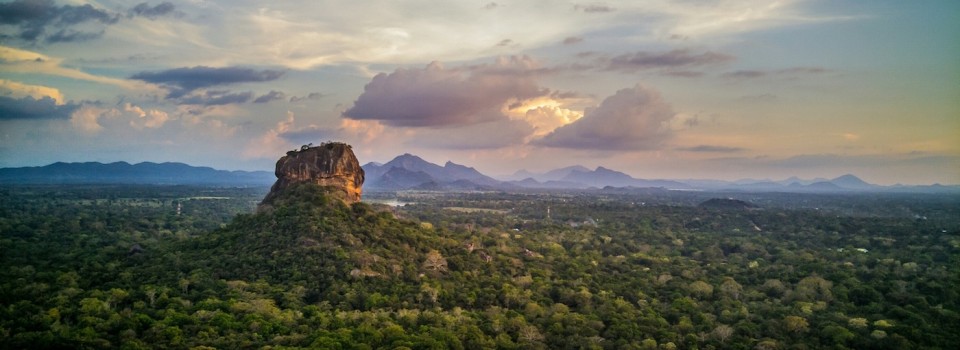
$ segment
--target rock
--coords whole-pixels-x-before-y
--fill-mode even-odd
[[[309,183],[320,185],[341,193],[341,199],[350,204],[361,200],[364,171],[361,167],[350,145],[338,142],[328,142],[315,147],[305,146],[298,151],[290,151],[276,163],[275,173],[277,180],[261,203],[261,207],[270,205],[280,192],[294,184]]]

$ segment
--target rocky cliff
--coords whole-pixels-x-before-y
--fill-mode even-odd
[[[327,187],[341,195],[343,200],[348,203],[360,201],[364,179],[364,172],[352,150],[350,145],[337,142],[331,142],[312,147],[305,146],[298,151],[291,151],[277,161],[275,172],[277,179],[270,191],[261,203],[261,208],[269,206],[279,193],[292,185],[302,183],[311,183]]]

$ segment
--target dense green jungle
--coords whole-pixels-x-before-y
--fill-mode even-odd
[[[255,211],[267,188],[78,185],[74,186],[0,186],[0,348],[5,349],[820,349],[960,349],[960,196],[924,194],[854,194],[717,193],[650,190],[551,192],[427,192],[365,193],[365,202],[348,205],[318,186],[300,185],[283,192],[270,209]]]

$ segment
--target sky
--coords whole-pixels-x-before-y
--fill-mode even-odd
[[[361,163],[386,161],[407,152],[439,164],[451,160],[496,177],[523,169],[537,173],[572,165],[603,166],[646,179],[738,179],[831,178],[850,173],[876,184],[960,184],[960,1],[732,0],[570,1],[296,1],[206,0],[150,1],[0,0],[0,167],[40,166],[56,162],[178,162],[229,170],[272,170],[278,157],[305,144],[338,141],[350,143]]]

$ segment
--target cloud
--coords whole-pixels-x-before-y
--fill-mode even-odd
[[[383,125],[375,121],[366,121],[347,119],[341,119],[340,125],[336,127],[313,125],[313,124],[298,128],[290,128],[278,134],[280,137],[294,144],[318,143],[330,140],[351,139],[365,143],[368,143],[380,137],[385,129]]]
[[[276,100],[281,100],[286,99],[286,95],[283,92],[271,90],[270,92],[266,94],[256,98],[252,103],[265,103]]]
[[[162,126],[170,119],[168,114],[160,110],[150,109],[145,110],[138,106],[126,102],[123,106],[123,111],[133,115],[133,117],[128,124],[136,129],[151,128],[158,128]]]
[[[734,153],[744,151],[745,149],[737,147],[718,146],[712,145],[700,145],[696,146],[690,147],[677,148],[677,150],[689,152],[708,153]]]
[[[99,124],[99,120],[108,110],[89,105],[85,105],[70,115],[70,123],[77,129],[87,133],[96,133],[103,129],[103,126]]]
[[[577,4],[573,6],[575,11],[582,11],[586,13],[601,13],[614,12],[616,9],[610,6],[603,4]]]
[[[93,22],[98,22],[102,25],[113,25],[120,19],[118,14],[86,4],[77,6],[69,5],[56,6],[52,0],[18,0],[0,5],[0,24],[12,25],[17,32],[11,37],[28,42],[36,42],[46,35],[48,26],[60,29],[57,33],[44,39],[48,42],[60,42],[89,40],[102,36],[103,30],[97,30],[90,32],[65,29],[71,26]]]
[[[701,53],[695,53],[688,49],[678,49],[665,52],[653,52],[643,51],[615,56],[606,60],[606,65],[605,69],[610,70],[629,72],[634,72],[640,70],[667,68],[693,67],[725,63],[734,60],[733,56],[709,51]]]
[[[4,96],[16,98],[22,98],[28,96],[32,97],[35,99],[41,99],[45,97],[51,98],[59,105],[65,102],[64,97],[60,91],[56,88],[38,85],[32,85],[8,80],[0,79],[0,96]]]
[[[86,41],[102,37],[106,27],[116,24],[124,17],[118,12],[96,7],[90,4],[57,6],[53,0],[16,0],[12,2],[0,4],[0,24],[9,25],[15,32],[11,35],[3,34],[2,37],[11,38],[34,43],[42,41],[52,43]],[[126,18],[143,17],[153,20],[163,16],[179,14],[173,4],[169,2],[164,2],[155,6],[151,6],[147,3],[142,3],[136,6],[128,12]],[[55,34],[47,34],[52,28]]]
[[[210,106],[244,103],[250,101],[253,97],[253,93],[251,92],[234,93],[227,90],[209,90],[207,91],[199,92],[177,98],[177,101],[182,104],[186,104]]]
[[[779,99],[778,95],[771,94],[758,94],[756,95],[751,95],[742,96],[738,99],[745,102],[760,103],[773,102]]]
[[[746,79],[761,78],[771,76],[787,76],[810,75],[816,75],[830,72],[832,70],[820,67],[795,67],[776,70],[740,70],[724,73],[723,76],[727,78],[742,79]]]
[[[683,120],[683,125],[687,127],[688,128],[692,128],[697,126],[700,124],[700,120],[698,115],[693,115]]]
[[[831,70],[825,68],[819,67],[792,67],[794,68],[789,68],[776,71],[776,73],[783,74],[818,74],[827,73],[831,71]]]
[[[368,144],[375,140],[379,139],[385,130],[384,125],[376,121],[357,120],[347,119],[341,119],[341,123],[338,131],[340,137],[358,140],[364,143]]]
[[[54,34],[46,37],[46,42],[49,43],[74,42],[86,41],[96,39],[100,37],[105,33],[104,31],[94,32],[86,32],[68,29],[62,29]]]
[[[61,66],[63,59],[48,56],[35,52],[4,46],[0,46],[0,72],[11,72],[21,74],[30,74],[32,73],[65,77],[73,79],[90,81],[105,84],[113,85],[133,90],[148,90],[152,88],[148,84],[134,83],[128,80],[118,79],[90,74],[78,69],[65,67]]]
[[[544,137],[533,141],[532,144],[550,147],[603,150],[646,150],[657,149],[672,135],[668,124],[675,114],[670,105],[666,103],[657,91],[638,85],[632,88],[623,89],[608,97],[596,108],[587,110],[583,117],[570,124],[560,127]]]
[[[160,128],[171,119],[168,113],[157,109],[146,109],[131,103],[125,103],[114,107],[106,108],[93,104],[84,104],[70,115],[70,121],[74,128],[86,133],[95,134],[105,129],[112,129],[129,127],[138,130]]]
[[[725,73],[724,72],[724,77],[733,78],[744,78],[742,79],[757,78],[767,76],[769,72],[757,70],[739,70]]]
[[[841,135],[845,140],[852,141],[856,141],[860,139],[862,137],[858,134],[854,133],[844,133]]]
[[[324,140],[331,139],[336,132],[335,130],[314,125],[310,125],[306,127],[284,131],[278,134],[280,137],[288,141],[292,144],[298,144],[319,143],[319,140]]]
[[[282,136],[283,135],[294,130],[295,118],[293,113],[288,111],[285,119],[280,121],[271,129],[249,143],[242,153],[242,156],[249,158],[268,158],[275,159],[276,156],[297,147],[294,143]]]
[[[288,111],[285,119],[278,122],[275,126],[247,144],[241,155],[246,158],[263,158],[275,160],[277,155],[281,155],[292,149],[298,149],[302,145],[310,143],[318,144],[325,141],[338,140],[353,140],[350,142],[362,142],[367,143],[380,137],[384,130],[383,126],[375,121],[361,121],[346,119],[342,119],[339,126],[318,125],[312,124],[300,127],[296,127],[296,119],[293,112]]]
[[[526,138],[534,132],[534,127],[525,121],[521,120],[501,120],[493,122],[485,123],[463,128],[445,129],[418,129],[414,137],[411,137],[407,143],[412,146],[461,150],[496,149],[523,144]]]
[[[584,41],[585,40],[581,37],[576,37],[572,36],[570,37],[566,37],[562,42],[563,45],[571,45],[579,43]]]
[[[521,57],[501,58],[494,64],[447,69],[438,62],[434,62],[421,69],[399,69],[389,74],[382,73],[377,75],[364,87],[364,91],[349,109],[342,114],[346,118],[360,120],[377,120],[386,125],[406,127],[447,127],[471,125],[508,119],[501,111],[508,103],[549,95],[550,90],[539,87],[536,80],[536,67],[529,58]]]
[[[686,78],[696,78],[701,77],[705,75],[705,73],[697,71],[679,70],[669,70],[661,72],[662,75],[675,77]]]
[[[533,136],[537,137],[541,137],[546,135],[560,127],[571,123],[583,117],[583,113],[555,106],[548,106],[550,105],[527,109],[522,119],[534,127]]]
[[[324,94],[317,92],[312,92],[305,96],[291,96],[289,100],[289,102],[299,102],[307,100],[318,100],[324,96],[326,96]]]
[[[169,90],[168,98],[178,98],[197,89],[216,86],[252,82],[263,82],[276,80],[284,75],[286,71],[278,70],[259,70],[237,67],[226,67],[218,68],[203,66],[177,68],[155,72],[140,72],[129,78],[159,85]]]
[[[148,3],[144,2],[137,5],[129,11],[129,17],[138,16],[147,18],[152,20],[160,17],[177,14],[175,6],[169,2],[163,2],[155,6],[151,7]]]
[[[0,96],[0,120],[29,119],[67,119],[74,110],[79,106],[73,103],[61,104],[56,99],[49,96],[44,96],[40,98],[35,98],[32,96],[27,96],[20,98],[15,98],[7,96]]]

